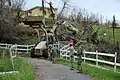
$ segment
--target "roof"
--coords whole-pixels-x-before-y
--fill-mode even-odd
[[[27,11],[25,12],[33,10],[37,8],[42,8],[42,6],[37,6],[32,8],[24,11]],[[43,8],[50,9],[49,7],[45,7]],[[53,8],[56,10],[57,10],[57,8]]]

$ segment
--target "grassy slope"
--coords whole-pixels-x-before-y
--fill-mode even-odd
[[[83,71],[84,73],[88,74],[93,77],[94,80],[120,80],[120,74],[116,73],[115,73],[112,71],[103,70],[95,67],[92,67],[86,64],[84,64],[82,65]],[[57,59],[59,60],[57,62],[61,64],[69,66],[69,61],[61,59]],[[77,67],[77,65],[75,62],[75,67]]]
[[[101,27],[99,30],[100,37],[101,36],[103,36],[104,39],[108,41],[113,42],[113,28]],[[120,28],[116,28],[115,31],[115,37],[116,41],[120,41]],[[94,28],[93,26],[94,30],[97,30],[98,27],[94,26]],[[104,31],[106,34],[106,36],[104,36]],[[109,38],[110,38],[110,39],[109,40]]]
[[[34,70],[32,65],[28,64],[28,62],[26,60],[22,59],[16,59],[15,62],[15,70],[18,70],[20,72],[17,74],[10,74],[4,75],[0,75],[0,80],[34,80]],[[7,59],[5,64],[4,63],[5,62],[1,62],[1,59],[0,62],[3,63],[5,65],[7,64],[7,66],[8,66],[9,63],[10,65],[10,61],[7,61]],[[11,68],[11,64],[10,67],[7,67],[7,68],[8,70],[8,72]]]

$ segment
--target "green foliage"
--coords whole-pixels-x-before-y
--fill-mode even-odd
[[[92,67],[86,64],[84,64],[83,67],[83,72],[87,73],[88,74],[89,74],[94,77],[94,80],[119,80],[120,78],[120,74],[118,73],[116,73],[112,71],[100,69],[101,68]]]
[[[7,58],[3,58],[5,59],[0,59],[0,72],[12,71],[13,70],[11,60]]]
[[[19,71],[18,75],[17,73],[12,74],[0,75],[0,80],[34,80],[34,70],[32,65],[28,64],[28,62],[24,59],[15,59],[14,61],[15,65],[15,69],[13,69]],[[4,60],[0,60],[0,65],[4,64],[4,65],[7,69],[7,71],[10,71],[12,69],[11,66],[12,68],[11,64],[10,59],[6,59]],[[3,71],[1,67],[0,66],[0,71]]]
[[[119,32],[120,34],[120,29],[118,28],[115,29],[115,41],[116,41],[114,45],[113,34],[112,35],[113,29],[112,28],[104,27],[100,27],[100,28],[97,26],[92,26],[93,28],[93,30],[91,38],[91,42],[87,42],[86,44],[83,44],[85,50],[90,51],[94,51],[98,50],[99,52],[110,53],[114,54],[116,50],[117,54],[118,52],[117,56],[118,54],[117,62],[120,62],[120,44],[119,46],[120,37],[118,36],[120,36]],[[81,35],[81,31],[80,33],[81,29],[83,31],[82,27],[78,27],[79,31],[78,33],[79,35],[78,34],[76,38],[79,42],[80,40],[79,36]],[[103,58],[106,60],[108,60],[108,58]],[[110,57],[109,60],[110,61],[111,61]],[[84,38],[84,35],[83,36]]]
[[[102,41],[98,48],[99,50],[103,50],[110,53],[114,53],[116,51],[118,53],[117,56],[117,58],[118,56],[117,61],[120,62],[120,47],[119,42],[120,44],[119,40],[120,42],[120,37],[118,36],[120,36],[119,32],[120,34],[120,29],[119,28],[115,28],[115,43],[114,45],[113,32],[113,28],[103,27],[101,27],[98,33],[99,33],[99,40],[101,40]],[[97,26],[94,26],[95,31],[97,28]],[[106,33],[106,35],[103,34]]]
[[[77,28],[78,30],[77,35],[76,33],[76,37],[77,41],[79,41],[81,37],[83,31],[82,26],[80,23]]]
[[[99,37],[107,41],[108,42],[113,43],[113,32],[112,34],[113,30],[112,28],[105,27],[101,27],[98,32],[99,33]],[[119,42],[120,38],[119,36],[120,36],[119,32],[120,34],[120,29],[119,28],[115,28],[115,36],[117,42],[118,40]],[[96,26],[94,26],[94,30],[95,30],[99,27]],[[106,35],[103,34],[106,33]]]

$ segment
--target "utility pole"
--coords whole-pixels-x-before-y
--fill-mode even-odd
[[[53,20],[54,21],[55,16],[54,9],[52,5],[52,1],[49,2],[51,13]]]
[[[45,14],[44,7],[44,0],[42,0],[42,5],[43,17],[44,19],[44,12]]]
[[[112,25],[113,29],[113,34],[114,46],[115,44],[115,29],[116,25],[115,14],[113,17],[113,21]]]
[[[43,17],[43,23],[45,26],[45,9],[44,4],[44,0],[42,0],[42,5]]]

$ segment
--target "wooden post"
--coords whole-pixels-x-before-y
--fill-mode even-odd
[[[61,49],[60,51],[60,59],[61,57]]]
[[[98,51],[96,51],[96,66],[98,66]]]
[[[66,59],[67,61],[67,50],[65,53]]]
[[[114,73],[116,70],[116,64],[117,56],[117,52],[115,52],[115,56],[114,63]]]
[[[6,50],[8,48],[8,44],[6,44]]]
[[[17,44],[15,44],[15,55],[18,56],[17,51]]]
[[[44,8],[44,0],[42,0],[42,4],[43,12],[43,20],[44,18],[45,11]]]
[[[12,63],[13,69],[14,71],[14,63],[12,55],[12,47],[13,49],[12,45],[9,50],[10,54],[11,61]]]
[[[29,47],[27,43],[27,45],[27,53],[28,55],[28,51]]]
[[[63,59],[63,53],[65,52],[61,51],[61,59]]]
[[[11,59],[12,57],[12,47],[11,49],[12,45],[9,50],[10,56]]]
[[[84,57],[84,62],[85,64],[86,53],[85,55],[85,50],[83,51]]]

